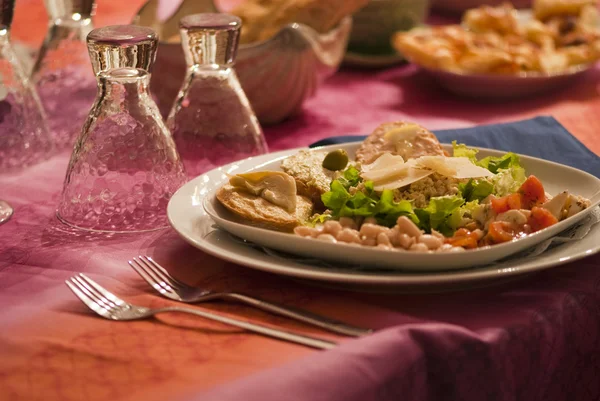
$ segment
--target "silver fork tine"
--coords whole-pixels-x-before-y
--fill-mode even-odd
[[[129,265],[149,284],[161,293],[165,291],[163,287],[158,284],[154,279],[146,270],[142,264],[134,257],[133,259],[128,261]]]
[[[162,281],[173,287],[180,287],[168,274],[164,269],[160,269],[156,268],[156,263],[151,263],[145,259],[142,255],[138,256],[140,263],[147,267],[152,273]]]
[[[89,296],[82,291],[80,289],[78,283],[74,282],[71,277],[71,279],[65,281],[65,283],[78,298],[87,305],[91,307],[94,303],[94,301],[89,298]]]
[[[90,300],[100,304],[103,308],[106,303],[106,308],[110,308],[111,305],[98,293],[84,281],[78,276],[72,276],[71,280]]]
[[[170,282],[175,284],[180,287],[187,287],[187,284],[183,283],[176,278],[171,276],[170,275],[163,267],[151,258],[152,257],[140,255],[140,259],[144,260],[144,259],[151,263],[151,265],[155,267],[155,270],[157,270],[160,272],[170,280]]]
[[[93,287],[103,298],[109,301],[115,305],[115,306],[119,306],[125,303],[124,301],[117,297],[113,294],[109,292],[82,273],[80,273],[78,277],[89,285]]]
[[[148,267],[147,267],[141,262],[138,259],[134,258],[128,262],[132,267],[144,280],[158,291],[163,294],[171,294],[175,293],[173,289],[169,284],[169,283],[162,280]]]
[[[65,282],[67,285],[82,302],[96,313],[104,317],[108,317],[110,313],[110,308],[103,303],[101,303],[95,299],[95,295],[93,298],[91,292],[81,283],[75,277],[71,277],[70,280],[66,280]]]

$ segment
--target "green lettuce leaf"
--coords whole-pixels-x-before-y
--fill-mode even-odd
[[[447,236],[451,236],[454,230],[449,224],[448,220],[456,210],[460,208],[466,201],[461,196],[458,195],[454,196],[433,197],[426,208],[416,209],[415,213],[419,219],[419,226],[426,231],[429,232],[434,229]]]
[[[349,166],[344,172],[342,176],[336,180],[340,182],[346,189],[357,186],[362,180],[360,176],[360,172],[357,168],[353,166]]]
[[[479,200],[474,200],[464,204],[464,205],[459,208],[454,210],[450,217],[446,220],[447,226],[453,230],[456,230],[464,225],[464,220],[466,216],[471,217],[473,212],[479,205]]]
[[[467,183],[460,183],[458,186],[463,198],[468,202],[476,200],[480,201],[488,196],[493,193],[494,189],[494,185],[491,181],[483,180],[470,179]]]
[[[376,217],[379,224],[390,227],[396,224],[398,217],[402,216],[406,216],[417,222],[416,216],[414,214],[411,202],[406,200],[402,200],[398,202],[394,201],[393,190],[384,190],[381,195],[376,207],[374,217]]]
[[[519,166],[512,166],[511,168],[499,170],[494,177],[490,177],[494,185],[494,193],[498,196],[504,196],[516,192],[526,179],[527,178],[523,167]]]
[[[377,219],[378,223],[390,227],[396,224],[396,220],[401,216],[406,216],[412,219],[415,223],[419,221],[413,211],[411,202],[404,200],[397,202],[394,201],[393,191],[389,190],[384,190],[380,195],[373,191],[373,183],[369,181],[364,182],[364,189],[351,194],[346,186],[353,179],[351,173],[333,181],[329,192],[323,194],[321,198],[324,205],[331,210],[331,214],[334,218],[345,217],[373,217]]]
[[[462,194],[467,201],[480,200],[489,194],[489,186],[486,182],[493,184],[493,188],[492,193],[498,196],[503,196],[515,192],[526,179],[524,168],[520,164],[520,160],[517,154],[509,152],[499,157],[488,156],[480,160],[476,159],[477,150],[470,148],[463,144],[459,144],[453,140],[453,157],[467,157],[477,165],[485,168],[496,175],[486,180],[470,181],[466,184],[459,185]]]
[[[476,164],[487,169],[496,175],[500,170],[505,170],[514,167],[520,167],[520,160],[517,154],[509,152],[504,155],[500,157],[495,157],[489,156],[477,162]]]
[[[471,148],[468,147],[464,144],[458,144],[456,140],[452,142],[453,150],[453,157],[466,157],[470,159],[473,163],[477,163],[477,160],[476,155],[478,152],[478,150]]]

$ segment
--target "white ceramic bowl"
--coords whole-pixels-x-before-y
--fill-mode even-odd
[[[348,17],[341,21],[339,25],[328,33],[321,34],[310,27],[302,24],[291,24],[283,27],[279,33],[267,41],[240,45],[235,64],[236,73],[256,115],[262,124],[275,124],[299,112],[305,100],[313,96],[323,80],[337,71],[344,56],[352,25],[352,19]],[[133,21],[136,24],[151,27],[157,31],[161,40],[158,46],[157,58],[152,72],[151,87],[163,116],[167,116],[179,90],[185,74],[186,65],[178,34],[178,20],[186,15],[205,12],[220,12],[212,0],[191,0],[183,1],[175,12],[166,18],[157,18],[158,0],[149,0],[139,11]]]

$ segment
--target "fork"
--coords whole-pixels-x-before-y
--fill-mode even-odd
[[[82,302],[97,314],[107,319],[128,321],[148,318],[160,313],[171,312],[180,312],[192,314],[257,333],[271,337],[320,349],[330,349],[337,345],[335,342],[256,324],[196,309],[176,307],[166,307],[155,309],[134,305],[119,298],[85,275],[81,273],[65,281],[66,284]]]
[[[209,290],[192,287],[174,278],[162,267],[150,257],[141,255],[129,261],[130,266],[151,286],[164,297],[184,303],[192,303],[216,300],[234,300],[257,308],[262,310],[297,320],[306,323],[340,334],[356,337],[372,333],[372,330],[355,327],[341,322],[305,311],[282,306],[243,294],[231,292],[213,292]]]

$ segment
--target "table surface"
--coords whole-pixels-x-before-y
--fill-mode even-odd
[[[390,365],[390,383],[398,371],[416,380],[411,384],[422,389],[390,387],[387,393],[360,392],[346,395],[343,383],[332,382],[341,399],[394,399],[392,395],[426,394],[419,399],[453,399],[466,394],[483,394],[499,387],[492,362],[501,354],[508,354],[503,394],[477,399],[542,399],[541,392],[533,392],[527,383],[539,385],[547,399],[595,399],[600,393],[598,381],[600,324],[600,255],[513,282],[488,289],[436,295],[394,295],[362,294],[323,289],[227,263],[190,247],[170,229],[138,235],[99,235],[69,230],[53,216],[69,156],[66,152],[19,173],[0,176],[0,196],[15,206],[15,217],[0,228],[0,376],[0,400],[77,400],[240,399],[240,394],[262,399],[301,399],[302,388],[295,388],[296,379],[319,363],[334,363],[318,351],[253,335],[187,316],[167,315],[154,320],[124,323],[107,321],[90,314],[64,284],[65,278],[82,271],[123,297],[139,304],[155,306],[175,304],[151,294],[147,287],[127,265],[127,260],[139,254],[151,255],[183,281],[216,289],[228,288],[255,294],[273,301],[304,308],[381,331],[372,336],[406,358],[378,362]],[[474,102],[449,96],[411,65],[376,71],[342,70],[323,85],[301,115],[265,131],[271,150],[302,146],[331,135],[368,133],[381,122],[407,118],[433,129],[473,126],[482,123],[514,120],[537,115],[552,115],[595,153],[600,153],[600,99],[598,95],[600,69],[595,69],[570,87],[546,96],[509,103]],[[354,354],[369,359],[369,342],[376,339],[347,340],[234,304],[209,304],[205,308],[347,342],[338,352],[340,362]],[[46,16],[40,0],[17,1],[13,38],[38,46],[46,29]],[[97,26],[129,21],[141,1],[119,2],[98,0]],[[426,333],[433,329],[443,333],[434,354],[427,354]],[[590,322],[573,339],[569,320]],[[573,389],[555,384],[557,375],[580,385]],[[279,375],[270,393],[264,389],[274,373]],[[439,380],[446,373],[460,371],[462,376]],[[275,396],[286,383],[286,395]]]

